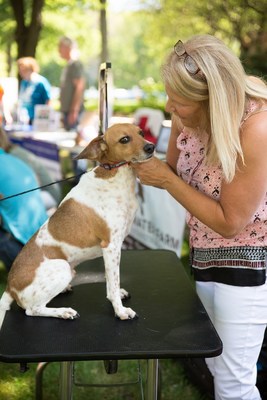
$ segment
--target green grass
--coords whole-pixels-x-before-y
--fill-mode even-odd
[[[195,386],[190,383],[186,377],[182,366],[178,360],[160,360],[161,400],[208,400],[207,396],[201,394]],[[9,364],[0,362],[0,400],[31,400],[35,399],[35,373],[37,364],[31,363],[27,372],[21,374],[18,364]],[[136,381],[138,377],[138,362],[131,360],[118,361],[118,373],[110,375],[106,373],[103,361],[79,362],[75,363],[75,380],[88,383],[103,383],[112,384],[120,382],[129,382]],[[137,400],[142,399],[140,385],[134,385],[104,388],[74,386],[73,391],[73,400]],[[55,400],[59,399],[59,387],[60,363],[51,363],[45,369],[43,375],[43,400]],[[0,296],[5,288],[7,275],[4,266],[0,263]],[[140,364],[143,383],[146,378],[146,361],[141,360]],[[181,260],[187,264],[187,248],[186,244],[183,250],[184,255]]]
[[[29,364],[30,368],[26,373],[20,373],[18,365],[0,363],[0,398],[3,400],[33,400],[35,397],[35,371],[38,364]],[[118,372],[109,376],[104,369],[104,363],[101,361],[79,362],[75,363],[75,380],[84,383],[99,383],[112,384],[122,382],[135,382],[138,378],[138,362],[129,360],[131,361],[118,361]],[[199,393],[197,389],[187,381],[184,375],[183,369],[179,362],[172,360],[160,360],[161,378],[161,400],[206,400],[207,398]],[[74,385],[73,390],[73,400],[136,400],[141,399],[141,391],[139,383],[127,386],[102,388],[94,387],[81,387]],[[59,376],[60,368],[59,363],[51,363],[46,367],[43,377],[43,400],[57,400],[59,397]],[[142,360],[141,363],[143,382],[146,378],[146,362]]]
[[[0,262],[0,294],[1,296],[5,288],[7,276],[7,273],[5,267],[1,261]]]

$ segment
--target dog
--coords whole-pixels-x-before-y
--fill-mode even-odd
[[[116,316],[122,320],[137,318],[136,312],[129,308],[123,306],[122,300],[129,297],[128,292],[120,287],[120,268],[121,246],[131,227],[138,204],[135,194],[136,177],[131,163],[148,161],[153,155],[155,148],[153,144],[145,140],[142,130],[137,126],[124,123],[114,125],[107,129],[105,134],[94,139],[87,146],[76,158],[93,160],[99,163],[94,169],[84,174],[77,185],[66,195],[53,215],[48,219],[23,248],[15,260],[8,275],[7,287],[0,301],[0,328],[6,313],[14,300],[25,310],[26,315],[33,316],[53,317],[67,319],[73,319],[79,316],[78,312],[71,308],[57,308],[47,307],[48,303],[60,293],[71,289],[71,282],[75,274],[75,266],[84,261],[103,256],[105,268],[107,298],[112,304]]]

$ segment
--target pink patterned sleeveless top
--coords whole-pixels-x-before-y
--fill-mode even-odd
[[[205,225],[192,215],[187,212],[187,223],[190,229],[190,245],[192,256],[192,266],[196,280],[220,282],[240,286],[251,286],[263,284],[265,281],[265,275],[267,251],[267,192],[265,197],[248,224],[237,236],[231,239],[227,239],[218,234]],[[204,164],[204,150],[206,147],[208,139],[208,135],[203,134],[199,135],[191,130],[184,128],[177,140],[177,147],[180,151],[180,155],[177,163],[177,172],[180,177],[189,184],[214,199],[219,201],[222,181],[222,172],[220,167],[208,166]],[[256,112],[267,111],[267,107],[260,110],[257,102],[250,102],[249,107],[246,111],[243,122],[252,114]]]

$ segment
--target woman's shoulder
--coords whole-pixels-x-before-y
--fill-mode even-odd
[[[258,101],[254,100],[250,101],[250,102],[242,122],[242,130],[251,130],[252,128],[257,130],[262,131],[262,128],[267,134],[267,101]]]
[[[247,103],[246,110],[243,119],[241,123],[241,129],[243,140],[245,136],[247,139],[256,140],[256,138],[259,134],[259,139],[267,138],[267,101],[254,99],[249,99]],[[253,132],[252,138],[250,137]]]
[[[242,121],[241,120],[241,125],[243,124],[254,115],[263,113],[266,114],[267,109],[267,100],[251,98],[250,97],[247,101],[246,105],[245,110]],[[262,118],[266,118],[266,115],[265,116]]]
[[[250,116],[244,123],[241,128],[241,134],[242,146],[245,153],[250,154],[255,154],[258,158],[261,155],[266,158],[267,136],[267,106],[266,108],[252,114]]]

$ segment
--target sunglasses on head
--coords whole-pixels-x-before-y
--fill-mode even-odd
[[[184,56],[185,55],[184,61],[184,65],[187,71],[188,72],[192,75],[196,75],[200,70],[200,69],[194,59],[187,53],[184,45],[182,41],[181,40],[177,40],[179,41],[174,45],[174,50],[178,57]]]

